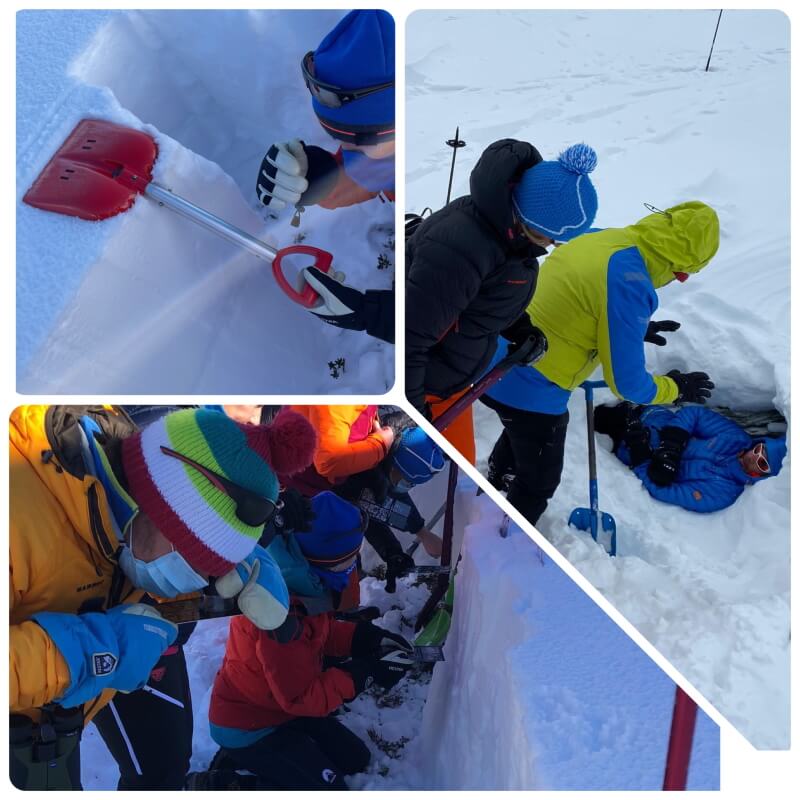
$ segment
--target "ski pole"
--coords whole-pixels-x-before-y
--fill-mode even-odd
[[[712,55],[713,49],[715,42],[723,10],[720,10],[718,18],[716,25],[714,34],[705,70],[707,72],[709,69],[710,62]]]
[[[457,126],[454,138],[445,142],[448,146],[453,148],[453,152],[451,164],[447,195],[445,206],[450,202],[451,193],[457,149],[464,147],[466,143],[459,138],[459,127]]]

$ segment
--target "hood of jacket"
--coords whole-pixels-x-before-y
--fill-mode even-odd
[[[504,139],[493,143],[484,151],[470,175],[470,193],[473,202],[481,214],[490,224],[504,241],[508,239],[508,231],[514,229],[515,223],[513,214],[511,193],[513,185],[521,178],[523,172],[544,160],[537,149],[529,143],[512,139]]]
[[[661,288],[675,278],[674,272],[696,273],[705,267],[716,253],[719,246],[719,222],[716,212],[709,206],[699,201],[690,201],[670,208],[663,212],[652,213],[625,229],[641,252],[655,288]]]

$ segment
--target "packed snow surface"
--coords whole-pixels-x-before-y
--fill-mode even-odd
[[[352,789],[573,788],[658,789],[662,782],[675,685],[520,529],[512,526],[507,539],[498,536],[502,513],[487,496],[476,498],[474,484],[462,478],[456,495],[454,543],[462,549],[453,622],[445,650],[446,660],[429,673],[410,675],[385,695],[368,691],[343,707],[341,720],[368,744],[373,758],[367,772],[347,779]],[[225,619],[200,623],[186,646],[194,712],[192,770],[205,769],[217,748],[209,735],[207,718],[212,682],[222,660],[229,625]],[[410,576],[399,580],[396,594],[386,594],[383,581],[369,576],[361,581],[362,605],[377,605],[383,615],[376,623],[412,638],[414,621],[430,592]],[[705,714],[699,712],[689,776],[690,789],[719,788],[719,729]],[[82,746],[82,775],[85,789],[114,788],[118,779],[116,767],[93,726],[88,727]],[[429,519],[444,501],[445,475],[414,492],[421,511]],[[364,565],[369,569],[380,562],[365,544]],[[433,562],[418,549],[417,562]],[[411,542],[409,535],[399,534],[405,548]]]
[[[718,11],[484,12],[418,12],[410,17],[408,35],[408,207],[414,211],[444,202],[450,155],[444,144],[458,126],[468,146],[458,152],[453,197],[468,192],[468,173],[485,146],[508,136],[531,141],[548,160],[574,142],[585,141],[599,153],[593,179],[599,196],[598,227],[621,227],[647,215],[643,201],[664,208],[686,200],[704,200],[718,211],[721,224],[721,248],[709,267],[683,284],[675,283],[659,292],[661,306],[654,319],[677,319],[683,325],[662,349],[647,344],[648,367],[660,375],[673,368],[707,371],[716,383],[712,403],[739,409],[776,408],[790,418],[789,340],[789,22],[781,12],[724,11],[709,72],[704,71]],[[588,537],[566,526],[572,508],[589,505],[584,393],[572,395],[563,481],[539,525],[540,531],[758,748],[786,748],[789,744],[789,607],[790,457],[779,476],[749,488],[731,509],[702,517],[652,500],[633,474],[610,453],[610,439],[598,437],[599,507],[616,517],[619,555],[612,560]],[[495,414],[476,404],[479,468],[485,472],[486,459],[501,429]],[[597,403],[614,400],[608,391],[597,392]]]
[[[20,200],[77,122],[85,118],[104,119],[148,132],[159,145],[153,180],[278,249],[301,241],[333,253],[335,266],[357,288],[391,288],[394,240],[393,205],[376,200],[333,211],[312,207],[303,212],[299,227],[290,226],[291,210],[269,219],[254,192],[260,161],[271,143],[298,137],[334,152],[338,145],[323,133],[313,113],[298,65],[304,52],[314,48],[344,12],[234,11],[24,11],[17,14],[17,379],[20,392],[89,394],[382,393],[393,383],[394,348],[363,333],[338,329],[320,322],[278,290],[271,266],[143,196],[129,211],[97,223],[31,208]],[[290,281],[309,260],[287,264]],[[328,366],[342,357],[345,371]]]

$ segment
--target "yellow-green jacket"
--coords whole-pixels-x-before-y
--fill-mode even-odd
[[[709,263],[719,245],[719,225],[716,213],[702,202],[688,202],[648,216],[633,225],[586,234],[556,249],[542,266],[536,291],[528,310],[533,323],[542,329],[548,340],[548,353],[533,367],[517,367],[487,393],[490,397],[514,408],[556,414],[565,412],[570,393],[593,373],[598,364],[602,364],[604,380],[617,396],[641,404],[661,404],[674,402],[679,390],[670,377],[653,375],[646,370],[643,340],[651,317],[659,305],[655,290],[669,283],[678,272],[697,273]],[[505,353],[500,350],[496,361]]]

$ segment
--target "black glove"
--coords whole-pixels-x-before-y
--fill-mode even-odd
[[[500,332],[502,336],[514,344],[518,345],[526,340],[529,336],[537,334],[541,335],[541,331],[533,325],[527,312],[524,312],[509,326]]]
[[[353,681],[355,692],[354,697],[362,692],[372,684],[373,680],[369,662],[364,659],[351,659],[350,661],[337,665],[337,668],[348,672],[351,676]]]
[[[315,517],[310,499],[304,496],[297,490],[292,487],[281,492],[279,498],[282,504],[275,514],[275,526],[285,531],[310,531]]]
[[[396,579],[405,575],[415,568],[415,563],[413,558],[404,552],[400,552],[389,556],[386,560],[387,567],[386,572],[386,582],[385,591],[393,594],[396,590]]]
[[[661,321],[653,321],[649,322],[647,330],[644,337],[645,342],[653,343],[658,346],[663,346],[667,344],[667,339],[659,334],[661,331],[668,332],[677,331],[681,326],[679,322],[671,320],[665,320]]]
[[[660,443],[654,453],[647,471],[650,479],[658,486],[668,486],[672,484],[677,476],[681,458],[690,437],[688,432],[680,428],[667,426],[660,431]]]
[[[672,370],[666,374],[676,383],[679,392],[676,402],[695,403],[704,404],[709,397],[715,385],[710,379],[708,374],[704,372],[697,372],[683,373],[677,370]]]
[[[413,652],[413,646],[402,636],[375,625],[371,622],[361,622],[357,624],[352,641],[351,652],[354,657],[359,657],[381,655],[380,650],[384,647],[399,648],[409,652]]]
[[[320,296],[320,302],[317,306],[307,309],[313,314],[324,321],[335,326],[352,330],[365,330],[366,322],[364,311],[365,294],[346,285],[335,278],[331,274],[322,272],[315,267],[309,267],[303,270],[304,278]]]
[[[623,436],[623,440],[628,448],[630,454],[631,466],[636,466],[651,458],[653,454],[650,443],[650,433],[648,428],[637,421],[628,426]]]

